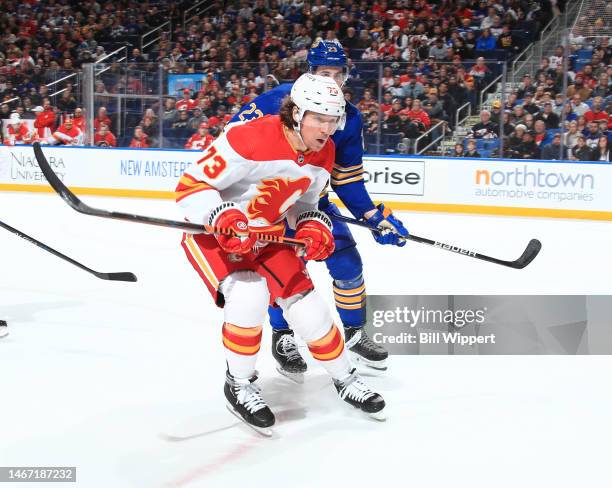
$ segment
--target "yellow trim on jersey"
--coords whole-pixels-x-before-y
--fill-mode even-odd
[[[219,283],[208,263],[195,242],[192,235],[185,239],[188,248],[192,256],[200,268],[214,288],[218,290]]]

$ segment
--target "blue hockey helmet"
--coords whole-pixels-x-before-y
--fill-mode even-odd
[[[317,39],[308,51],[307,59],[310,69],[314,68],[318,66],[330,66],[343,67],[347,66],[347,58],[342,47],[338,41],[329,41]]]
[[[319,38],[312,45],[308,52],[307,59],[310,73],[319,73],[318,68],[323,67],[334,67],[341,68],[342,71],[336,75],[328,75],[325,73],[320,73],[325,76],[332,76],[341,88],[348,78],[348,60],[341,45],[338,41],[327,41]]]

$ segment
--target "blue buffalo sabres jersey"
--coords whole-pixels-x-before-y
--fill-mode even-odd
[[[337,130],[332,137],[336,148],[336,159],[331,175],[331,186],[341,200],[356,218],[362,218],[364,213],[376,208],[365,188],[363,177],[363,151],[362,130],[363,126],[360,112],[352,103],[346,103],[346,122],[343,130]],[[284,98],[290,94],[292,83],[280,85],[260,95],[251,102],[242,107],[239,113],[235,114],[230,123],[253,120],[269,114],[278,114]],[[328,204],[327,195],[322,198],[320,207],[323,211]]]

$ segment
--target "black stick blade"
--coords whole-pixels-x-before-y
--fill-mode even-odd
[[[137,282],[137,277],[133,273],[129,272],[117,272],[115,273],[100,273],[100,278],[113,281],[133,282]]]
[[[523,269],[533,261],[539,253],[542,247],[541,242],[537,239],[532,239],[528,244],[525,250],[521,256],[517,260],[513,262],[513,268],[519,269]]]

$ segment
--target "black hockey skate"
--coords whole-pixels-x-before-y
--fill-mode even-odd
[[[0,338],[4,337],[8,335],[8,329],[7,322],[3,320],[0,320]]]
[[[277,371],[288,378],[297,383],[302,384],[304,381],[303,375],[307,369],[307,364],[299,353],[296,341],[292,330],[288,329],[277,330],[273,329],[272,344],[272,352],[273,356],[277,362]]]
[[[255,383],[257,377],[255,375],[248,379],[236,379],[228,372],[226,372],[226,380],[224,388],[224,392],[227,400],[227,408],[237,417],[260,434],[268,437],[272,435],[272,430],[268,428],[275,424],[275,416],[262,398],[259,387]]]
[[[363,381],[354,368],[349,375],[344,378],[338,380],[334,379],[334,384],[340,397],[346,402],[356,408],[361,410],[377,420],[386,420],[384,412],[385,402],[381,395],[371,390]]]
[[[386,370],[387,366],[386,361],[388,357],[388,352],[380,346],[374,343],[367,334],[364,328],[360,328],[344,327],[345,337],[345,344],[351,353],[352,358],[357,362],[374,369],[379,370]]]

